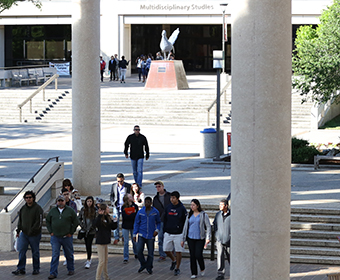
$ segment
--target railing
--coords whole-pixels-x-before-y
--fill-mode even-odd
[[[43,93],[43,99],[45,102],[45,88],[51,83],[55,80],[55,90],[59,89],[58,88],[58,79],[59,75],[57,74],[55,74],[50,78],[42,85],[27,98],[21,103],[18,105],[19,111],[20,109],[19,118],[20,122],[22,122],[22,109],[24,105],[28,103],[28,100],[30,103],[30,113],[32,113],[32,100],[42,89]]]
[[[57,161],[55,162],[59,162],[59,156],[55,157],[52,157],[47,160],[40,168],[26,183],[22,188],[11,200],[4,208],[5,212],[8,212],[8,207],[17,197],[22,191],[30,182],[34,183],[34,179],[38,174],[46,165],[48,162],[54,159]],[[52,177],[51,175],[50,179]],[[46,181],[45,185],[47,183]],[[37,194],[39,192],[38,190]],[[56,173],[58,170],[55,172]]]
[[[224,94],[224,100],[225,104],[227,103],[226,94],[223,93],[226,93],[227,89],[230,87],[231,83],[231,77],[228,75],[227,77],[229,78],[228,81],[222,89],[221,92],[220,96],[222,96]],[[215,99],[207,109],[207,124],[209,127],[210,123],[210,112],[214,105],[216,104],[217,100]]]

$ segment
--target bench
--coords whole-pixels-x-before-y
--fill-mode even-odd
[[[48,69],[44,70],[43,68],[30,68],[32,69],[28,69],[29,75],[36,80],[36,85],[40,84],[38,83],[40,82],[44,83],[45,82],[51,77],[51,71]],[[53,74],[52,75],[53,77]]]
[[[340,161],[340,156],[329,156],[321,155],[318,155],[314,156],[314,168],[316,171],[319,167],[319,161],[322,160],[323,160]]]
[[[36,77],[33,77],[29,75],[28,69],[22,69],[18,70],[12,70],[12,86],[14,82],[19,82],[20,86],[22,85],[22,82],[27,82],[27,85],[29,85],[30,81],[32,81],[36,82]]]

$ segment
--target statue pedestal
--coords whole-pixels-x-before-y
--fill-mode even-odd
[[[186,78],[186,74],[181,60],[174,60],[170,61],[164,60],[153,60],[149,71],[147,81],[144,89],[173,89],[177,90],[184,89],[189,89],[188,83]]]

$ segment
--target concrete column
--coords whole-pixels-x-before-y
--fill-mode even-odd
[[[273,0],[238,0],[233,4],[232,47],[232,134],[231,191],[232,195],[231,208],[231,279],[235,280],[242,279],[252,280],[267,279],[289,279],[290,243],[290,229],[291,133],[291,1]]]
[[[100,0],[73,0],[72,49],[72,154],[72,169],[73,185],[79,190],[81,195],[97,195],[101,193],[100,144],[100,70],[99,66],[100,44]]]

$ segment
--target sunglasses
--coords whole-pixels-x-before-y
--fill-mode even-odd
[[[59,199],[58,202],[64,201],[65,200]]]
[[[25,197],[25,199],[32,199],[34,197],[30,196],[26,196],[28,197]]]

